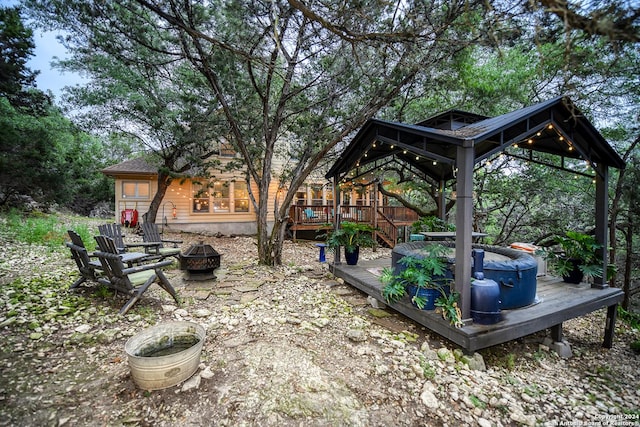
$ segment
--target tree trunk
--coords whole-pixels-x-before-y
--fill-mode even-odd
[[[158,187],[157,191],[152,200],[147,213],[145,214],[144,221],[150,223],[155,223],[156,221],[157,213],[161,205],[167,190],[171,183],[171,177],[165,173],[159,170],[158,175]]]
[[[624,233],[625,237],[626,250],[625,263],[625,268],[623,278],[623,284],[622,288],[624,292],[624,297],[621,305],[624,310],[629,310],[631,295],[631,278],[632,272],[633,250],[633,219],[630,215],[628,226],[626,232]]]

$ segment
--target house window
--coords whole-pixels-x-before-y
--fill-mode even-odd
[[[211,189],[213,212],[230,212],[229,195],[229,182],[217,181],[213,185]]]
[[[326,191],[326,204],[331,205],[333,204],[333,192],[331,188],[327,188]]]
[[[249,212],[249,196],[247,184],[248,183],[236,181],[233,183],[234,209],[235,212]]]
[[[219,143],[219,155],[222,157],[235,157],[236,153],[236,151],[232,144],[226,143]]]
[[[206,186],[195,182],[192,183],[192,213],[224,213],[239,212],[241,213],[250,211],[249,202],[249,196],[247,183],[242,181],[217,181]]]
[[[295,198],[297,206],[298,205],[305,205],[306,203],[306,192],[303,188],[302,190],[297,190]]]
[[[322,201],[322,186],[320,185],[311,185],[310,189],[311,195],[311,201],[312,205],[319,206],[323,204]]]
[[[123,181],[122,186],[122,198],[141,199],[148,199],[150,196],[150,183],[143,181]]]
[[[193,183],[192,192],[193,207],[192,208],[194,213],[206,213],[210,212],[210,203],[208,189],[204,186],[197,183]]]

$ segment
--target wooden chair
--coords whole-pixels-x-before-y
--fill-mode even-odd
[[[117,248],[113,239],[107,236],[105,235],[93,236],[96,241],[99,251],[109,253],[118,254],[124,263],[131,267],[135,264],[138,264],[153,260],[156,260],[161,257],[141,252],[119,252],[119,248]]]
[[[98,225],[99,234],[105,236],[112,238],[118,251],[118,253],[122,253],[126,252],[126,246],[123,240],[123,235],[121,225],[116,223],[111,224],[104,224]]]
[[[65,242],[65,245],[70,249],[72,257],[76,263],[81,277],[71,285],[70,289],[75,289],[83,283],[87,281],[98,282],[98,271],[101,267],[100,261],[95,260],[91,260],[91,256],[88,252],[81,237],[72,230],[67,230],[72,242]]]
[[[123,315],[139,300],[150,285],[157,282],[159,286],[171,295],[177,304],[180,304],[176,292],[160,268],[173,264],[169,260],[127,268],[118,254],[103,252],[95,252],[101,263],[105,277],[99,278],[98,281],[108,287],[117,291],[125,293],[131,297],[121,309],[119,313]]]
[[[147,243],[155,243],[154,247],[150,247],[150,250],[154,250],[157,254],[164,258],[171,256],[179,257],[180,249],[177,245],[182,243],[182,240],[178,240],[162,239],[155,223],[150,223],[146,222],[141,225],[143,232],[143,241]],[[163,243],[169,243],[173,244],[173,247],[165,247]]]
[[[67,232],[71,241],[71,243],[80,247],[85,248],[85,244],[82,238],[79,234],[72,230],[67,230]]]

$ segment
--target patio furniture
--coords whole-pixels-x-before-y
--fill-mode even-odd
[[[103,252],[95,252],[101,263],[105,277],[98,278],[98,282],[114,290],[119,291],[131,296],[131,297],[118,313],[124,315],[136,303],[153,283],[158,283],[159,286],[171,295],[178,305],[179,301],[176,292],[160,268],[173,264],[169,260],[127,268],[125,268],[122,260],[118,254]]]
[[[104,224],[98,225],[98,228],[100,235],[106,236],[111,238],[115,244],[115,246],[117,249],[118,253],[122,253],[126,252],[127,248],[123,240],[123,235],[121,225],[116,223],[111,224]]]
[[[76,263],[81,277],[70,286],[70,289],[75,289],[83,283],[87,281],[98,282],[98,275],[97,270],[101,269],[101,264],[96,260],[92,261],[81,237],[72,230],[67,230],[72,242],[65,242],[65,245],[70,249],[72,257]]]
[[[317,218],[317,216],[315,212],[312,208],[305,208],[303,212],[305,216],[305,218],[309,220],[313,220]]]
[[[145,252],[128,252],[120,253],[113,239],[104,235],[94,236],[94,237],[100,251],[119,255],[124,264],[125,262],[130,268],[136,263],[138,264],[147,261],[157,259],[157,256],[153,256]]]
[[[162,239],[159,232],[156,224],[146,222],[141,225],[143,232],[143,241],[149,246],[146,248],[150,253],[154,252],[163,259],[170,256],[178,257],[180,253],[180,249],[177,245],[182,243],[182,240]],[[173,244],[173,247],[165,247],[163,243],[169,243]]]

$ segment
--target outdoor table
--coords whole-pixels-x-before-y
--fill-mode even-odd
[[[420,232],[419,234],[424,235],[426,239],[431,240],[439,240],[456,239],[456,232],[454,231],[452,232]],[[476,239],[487,236],[487,233],[472,232],[472,238]]]
[[[155,253],[159,253],[159,248],[164,244],[161,242],[136,242],[134,243],[125,243],[125,246],[130,247],[144,247],[147,255],[147,257],[149,253],[152,248]]]
[[[126,263],[130,268],[134,263],[139,262],[149,257],[149,254],[145,252],[124,252],[126,253],[119,254],[121,259],[123,263]]]

